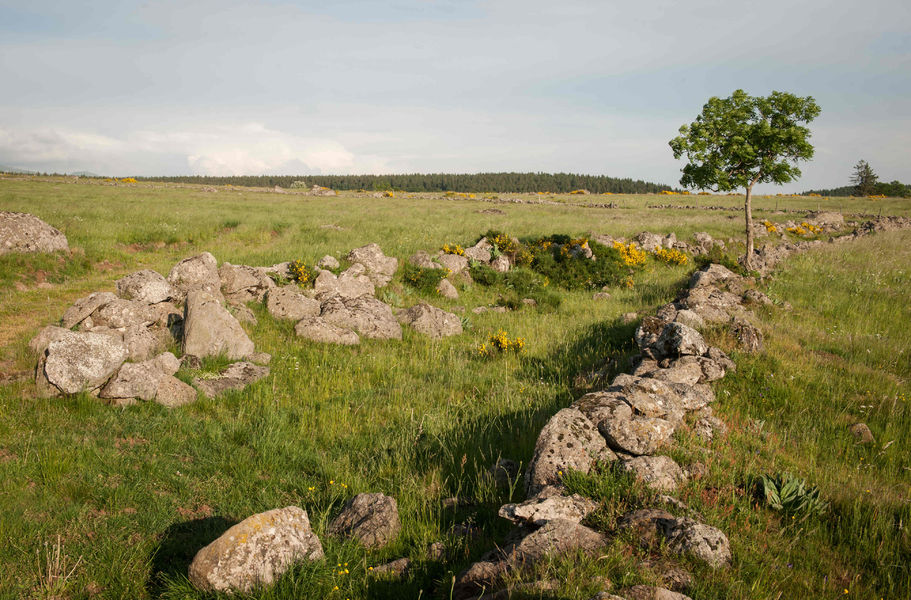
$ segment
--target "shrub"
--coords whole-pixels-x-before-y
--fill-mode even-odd
[[[698,269],[714,263],[719,264],[742,276],[748,276],[747,271],[736,261],[723,252],[719,246],[713,246],[707,254],[697,256],[693,259]]]
[[[543,250],[536,253],[532,268],[554,284],[566,289],[594,289],[609,285],[617,285],[629,274],[630,270],[625,263],[619,251],[594,242],[588,244],[597,260],[591,260],[580,255],[575,256],[571,253],[563,251],[571,240],[568,236],[553,236],[537,241],[535,246]]]
[[[478,348],[478,354],[485,357],[491,357],[500,354],[509,352],[520,353],[524,352],[525,342],[524,338],[518,337],[510,339],[506,331],[500,330],[495,334],[491,334],[486,342],[481,344]]]
[[[686,254],[676,249],[671,249],[657,248],[653,254],[656,259],[666,264],[683,265],[687,264],[688,260]]]
[[[487,265],[472,260],[468,269],[473,281],[481,285],[488,286],[499,284],[502,280],[503,274],[496,271]]]
[[[770,476],[764,475],[759,479],[766,505],[770,508],[791,516],[802,514],[809,516],[824,513],[828,507],[828,503],[822,500],[818,488],[814,486],[808,487],[804,481],[786,473],[782,475]]]
[[[421,291],[433,294],[439,284],[450,272],[446,269],[438,269],[424,268],[406,263],[403,270],[403,280],[411,286]]]
[[[289,268],[292,281],[296,282],[299,286],[311,285],[317,276],[319,271],[313,267],[308,267],[303,260],[295,260],[290,263]]]

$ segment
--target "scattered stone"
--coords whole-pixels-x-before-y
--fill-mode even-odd
[[[449,271],[450,275],[456,275],[468,269],[469,263],[469,259],[463,256],[447,253],[442,253],[436,257],[436,262]]]
[[[576,522],[560,519],[556,519],[547,522],[540,528],[526,536],[508,553],[507,558],[509,563],[516,566],[531,567],[542,559],[549,557],[557,557],[572,552],[581,551],[587,553],[593,553],[606,545],[607,540],[605,536]]]
[[[321,317],[310,317],[301,320],[295,327],[295,332],[297,336],[316,342],[323,343],[331,343],[343,345],[356,345],[360,343],[360,338],[355,332],[345,328],[330,324]]]
[[[442,268],[440,264],[434,262],[433,257],[426,250],[421,250],[412,255],[408,260],[409,263],[420,268],[427,269],[437,269]]]
[[[504,255],[500,255],[492,260],[490,263],[490,267],[494,270],[498,272],[503,273],[509,271],[511,265],[508,258]]]
[[[622,516],[618,521],[618,529],[631,535],[642,548],[652,548],[657,547],[670,529],[674,526],[676,519],[672,514],[662,509],[647,508],[633,511]]]
[[[332,270],[339,269],[341,265],[338,260],[334,257],[330,255],[325,255],[319,260],[317,264],[319,268],[323,269]]]
[[[427,548],[427,555],[430,560],[441,561],[446,558],[447,552],[445,544],[439,540],[430,544]]]
[[[402,339],[401,327],[392,311],[391,307],[371,296],[363,296],[356,298],[346,298],[335,296],[324,302],[322,306],[321,318],[330,324],[354,330],[361,336],[372,339]]]
[[[379,493],[363,493],[357,495],[346,503],[341,512],[329,525],[327,530],[330,535],[335,536],[353,537],[359,541],[367,548],[380,548],[389,544],[398,534],[401,529],[396,499]]]
[[[437,293],[446,298],[451,299],[458,299],[459,295],[457,290],[453,284],[447,279],[441,280],[436,289]]]
[[[63,233],[31,214],[4,211],[0,211],[0,255],[10,253],[24,253],[69,251],[67,239]]]
[[[453,586],[452,595],[452,600],[466,600],[475,596],[480,593],[485,593],[499,586],[503,577],[509,572],[509,565],[503,560],[483,560],[474,563],[465,570],[459,574]]]
[[[185,405],[196,401],[197,397],[197,392],[194,388],[180,380],[172,376],[164,376],[159,381],[154,400],[159,404],[169,408],[173,408]]]
[[[193,379],[193,384],[197,389],[210,398],[214,398],[228,391],[240,390],[268,375],[270,371],[269,367],[256,365],[250,362],[237,362],[228,366],[215,377],[197,377]]]
[[[624,470],[635,474],[637,479],[642,480],[651,490],[667,492],[675,491],[680,483],[686,482],[686,475],[676,462],[668,456],[639,456],[620,460],[620,465]]]
[[[592,299],[596,301],[605,300],[607,300],[611,298],[611,294],[606,292],[597,292],[592,295]]]
[[[673,322],[667,324],[652,347],[658,357],[665,356],[669,357],[685,355],[701,356],[708,350],[708,346],[698,331],[681,323]]]
[[[365,274],[365,268],[359,264],[350,268],[338,276],[327,270],[321,271],[314,282],[314,292],[318,298],[324,299],[334,296],[340,296],[346,298],[355,298],[367,295],[372,296],[375,292],[375,287],[372,281]]]
[[[867,444],[874,443],[875,439],[871,430],[865,423],[856,423],[850,427],[850,431],[858,444]]]
[[[397,270],[398,260],[393,257],[388,257],[384,255],[379,245],[374,242],[365,246],[351,250],[346,258],[353,264],[357,263],[361,264],[366,268],[367,274],[376,287],[382,287],[389,283]]]
[[[454,335],[460,335],[462,331],[461,321],[458,316],[434,307],[424,301],[404,311],[402,320],[417,331],[436,339]]]
[[[46,380],[64,394],[74,394],[99,388],[119,369],[128,356],[128,350],[121,341],[104,334],[85,332],[68,332],[47,345],[46,354],[39,366],[39,372],[43,370]]]
[[[536,299],[531,298],[523,298],[521,301],[522,304],[526,306],[533,307],[537,307],[538,304]]]
[[[620,319],[623,324],[630,324],[635,323],[638,319],[638,314],[634,312],[629,312],[622,314]]]
[[[370,573],[375,576],[383,576],[393,578],[401,578],[407,573],[411,565],[411,559],[407,558],[402,558],[374,567],[370,571]]]
[[[167,301],[174,295],[174,291],[166,279],[160,274],[153,270],[143,270],[126,276],[116,282],[117,293],[123,298],[129,300],[134,300],[148,304],[155,304]]]
[[[221,291],[221,282],[218,271],[217,261],[213,255],[206,251],[198,255],[184,259],[176,264],[170,271],[167,280],[175,290],[175,299],[179,301],[183,300],[191,290],[202,290],[214,296],[219,303],[223,298]]]
[[[220,303],[217,297],[201,289],[193,289],[187,294],[184,323],[183,353],[201,357],[216,356],[223,354],[232,359],[249,357],[255,350],[254,345],[239,323]]]
[[[744,303],[768,306],[773,304],[772,300],[764,293],[758,290],[750,288],[746,290],[743,294]]]
[[[539,527],[550,521],[558,519],[571,522],[578,523],[598,507],[596,503],[577,494],[571,496],[554,495],[545,497],[535,497],[518,504],[505,504],[498,511],[499,516],[515,523],[524,523]]]
[[[249,358],[250,361],[258,365],[270,365],[272,357],[270,354],[263,352],[254,352]]]
[[[306,296],[293,286],[277,287],[269,290],[266,296],[266,304],[268,312],[276,319],[286,319],[298,321],[308,317],[318,317],[321,310],[320,302]]]
[[[735,280],[741,277],[720,264],[712,263],[694,273],[691,278],[690,287],[693,288],[704,286],[711,286]]]
[[[312,530],[306,511],[293,505],[254,515],[228,529],[223,535],[197,553],[189,568],[189,578],[192,584],[204,591],[237,591],[248,593],[256,588],[269,585],[296,562],[304,560],[316,561],[324,557],[321,543]]]
[[[728,538],[717,528],[697,522],[687,517],[681,517],[676,519],[673,525],[666,534],[668,541],[667,547],[670,552],[695,558],[703,561],[713,568],[720,568],[730,564],[732,556]]]
[[[711,443],[717,436],[726,434],[727,429],[726,424],[713,414],[710,407],[706,407],[702,412],[703,414],[696,421],[693,427],[694,433],[706,443]]]
[[[576,408],[565,408],[556,413],[540,432],[526,476],[526,492],[528,497],[534,496],[544,487],[548,485],[562,486],[562,473],[571,469],[587,474],[596,460],[610,461],[617,457],[607,449],[605,442],[592,422]]]

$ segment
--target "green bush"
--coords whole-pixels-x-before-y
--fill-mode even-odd
[[[559,245],[555,242],[544,251],[537,253],[532,264],[532,269],[546,277],[555,285],[568,289],[596,289],[606,286],[618,285],[623,279],[629,276],[631,268],[626,266],[617,250],[595,242],[588,243],[596,259],[594,261],[582,256],[574,256],[570,253],[562,251],[566,244]],[[552,241],[564,236],[551,236]]]
[[[706,266],[714,263],[719,264],[742,276],[748,276],[747,271],[735,260],[729,256],[718,246],[713,246],[707,254],[699,255],[693,258],[698,270]]]
[[[820,498],[819,489],[814,486],[808,487],[804,481],[787,473],[783,475],[770,476],[764,475],[760,478],[760,486],[767,506],[772,509],[793,516],[803,514],[807,516],[824,513],[828,507],[828,503]]]
[[[503,275],[485,264],[474,261],[470,261],[469,272],[474,282],[484,286],[491,286],[496,285],[502,282]]]
[[[409,285],[421,291],[428,293],[434,293],[438,285],[447,275],[447,271],[443,269],[434,269],[418,267],[409,263],[405,263],[403,271],[403,280]]]

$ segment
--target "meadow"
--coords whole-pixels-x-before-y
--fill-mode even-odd
[[[510,525],[495,515],[501,503],[522,498],[522,480],[498,488],[487,471],[500,456],[527,464],[540,429],[552,414],[586,391],[592,372],[616,373],[629,368],[635,325],[621,321],[623,313],[650,314],[685,286],[694,267],[650,263],[630,288],[610,289],[611,298],[594,301],[591,291],[562,291],[560,307],[473,314],[470,308],[495,302],[497,291],[474,284],[454,300],[426,296],[394,279],[387,299],[404,307],[425,299],[448,310],[465,306],[464,335],[435,341],[407,329],[402,342],[368,341],[353,349],[298,341],[291,323],[274,321],[262,307],[254,307],[259,323],[248,330],[259,349],[272,354],[271,375],[246,390],[172,410],[150,403],[116,409],[86,395],[62,399],[35,399],[27,341],[42,327],[56,322],[71,302],[95,290],[111,290],[118,277],[147,267],[165,274],[176,261],[205,250],[233,264],[265,265],[298,259],[311,263],[374,241],[402,261],[418,250],[435,250],[446,243],[470,244],[490,228],[527,238],[552,234],[629,236],[644,231],[676,234],[682,240],[701,230],[725,241],[742,235],[741,198],[714,196],[555,196],[546,205],[399,193],[388,199],[353,192],[322,198],[260,190],[147,183],[115,185],[71,178],[0,177],[0,210],[31,212],[67,233],[70,256],[0,256],[0,541],[0,598],[205,598],[186,581],[186,568],[196,551],[238,520],[271,508],[294,505],[307,509],[326,551],[326,562],[299,566],[256,598],[448,598],[453,576],[505,537]],[[692,436],[678,435],[669,453],[680,463],[702,461],[708,473],[684,487],[678,497],[730,537],[735,563],[721,572],[686,563],[695,576],[691,598],[903,598],[911,596],[911,451],[907,442],[911,419],[911,306],[911,231],[885,233],[793,256],[760,286],[778,304],[760,309],[766,348],[758,355],[739,354],[722,329],[706,332],[709,341],[729,351],[739,368],[715,385],[717,414],[728,424],[729,434],[707,447]],[[609,577],[615,587],[656,580],[639,562],[662,554],[632,549],[619,537],[600,557],[564,559],[542,567],[535,579],[559,579],[558,588],[514,597],[586,599],[601,589],[592,577]],[[328,522],[352,494],[378,491],[397,497],[404,530],[391,546],[374,552],[323,535]],[[755,493],[757,477],[787,471],[818,487],[831,506],[823,515],[793,520],[765,506]],[[911,215],[911,204],[901,199],[754,197],[754,218],[786,221],[780,210],[832,209],[851,214]],[[608,470],[569,481],[572,487],[602,501],[593,523],[608,527],[617,514],[653,502],[648,491]],[[491,359],[478,356],[478,345],[499,329],[526,340],[525,352]],[[368,568],[406,555],[415,565],[402,582],[373,577]],[[847,427],[865,421],[877,437],[874,445],[857,445]],[[426,547],[437,540],[446,545],[445,558],[430,557]],[[539,195],[498,196],[534,201]]]

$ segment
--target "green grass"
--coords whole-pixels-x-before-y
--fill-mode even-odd
[[[560,309],[471,314],[465,335],[436,342],[406,329],[402,342],[368,341],[355,348],[315,345],[295,339],[292,323],[275,322],[258,306],[259,325],[249,330],[259,349],[273,354],[272,375],[245,390],[171,411],[150,403],[117,410],[89,397],[37,400],[27,380],[0,386],[0,550],[0,597],[60,597],[201,598],[184,579],[194,552],[239,520],[259,511],[295,504],[307,509],[327,552],[325,563],[298,566],[258,598],[446,598],[452,577],[502,538],[509,525],[495,514],[502,502],[521,499],[522,481],[512,489],[497,489],[485,472],[500,456],[527,463],[539,430],[551,415],[576,397],[575,380],[606,365],[612,373],[627,367],[634,325],[621,325],[619,315],[664,304],[685,284],[688,268],[652,264],[630,289],[613,289],[611,299],[592,302],[590,291],[561,291]],[[735,355],[740,369],[717,385],[718,409],[732,432],[708,450],[684,432],[671,452],[681,462],[700,460],[710,468],[707,477],[687,485],[681,497],[732,538],[734,568],[716,573],[692,564],[698,583],[693,598],[842,597],[845,587],[856,597],[907,597],[909,560],[908,509],[908,316],[911,234],[897,232],[794,257],[773,278],[767,292],[794,310],[764,309],[767,351],[756,357]],[[595,232],[626,236],[643,230],[675,232],[682,240],[700,230],[725,239],[738,234],[740,217],[723,211],[648,209],[647,203],[736,203],[737,198],[607,197],[623,208],[499,204],[505,215],[482,214],[485,202],[420,198],[310,197],[221,188],[215,193],[171,185],[112,186],[47,179],[0,179],[0,209],[30,211],[62,229],[79,252],[73,256],[0,260],[0,280],[22,284],[0,287],[0,361],[11,370],[29,368],[25,343],[41,327],[55,321],[75,298],[98,289],[112,290],[116,278],[144,267],[165,273],[179,259],[203,250],[234,264],[266,264],[299,258],[309,262],[373,241],[400,259],[446,242],[467,244],[492,227],[522,237]],[[370,552],[325,536],[326,525],[344,501],[357,492],[387,492],[398,498],[404,531],[389,548]],[[646,554],[616,540],[598,560],[558,561],[542,566],[539,576],[563,581],[554,598],[587,598],[598,590],[590,577],[607,575],[618,586],[655,580],[635,565]],[[749,487],[755,476],[789,471],[818,486],[833,508],[825,517],[792,525],[759,505]],[[592,524],[609,529],[615,514],[653,501],[649,494],[609,469],[574,483],[603,503]],[[403,286],[400,270],[386,297],[404,307],[426,298],[447,309],[496,303],[498,289],[474,285],[450,302]],[[526,353],[486,359],[477,355],[478,345],[500,328],[527,341]],[[367,568],[406,555],[416,566],[402,583],[372,579]],[[68,580],[48,585],[45,548],[59,537],[65,563],[76,568]],[[867,421],[877,437],[876,448],[855,446],[846,427],[857,420]],[[475,540],[449,532],[454,523],[476,523],[483,533]],[[446,561],[429,560],[425,547],[438,539],[448,546]],[[442,500],[456,495],[472,505],[443,509]],[[36,269],[47,270],[49,286],[36,286]],[[337,563],[349,563],[350,575],[338,576]]]

